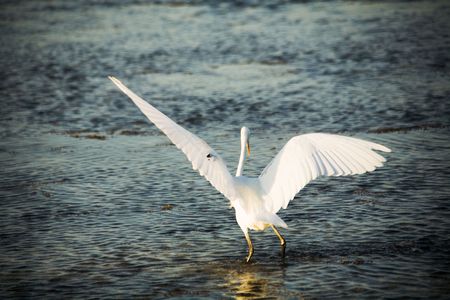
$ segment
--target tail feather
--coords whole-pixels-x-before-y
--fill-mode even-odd
[[[277,221],[272,223],[272,224],[276,226],[278,226],[284,228],[288,228],[288,225],[277,215],[275,214],[273,215],[275,220]]]
[[[261,221],[267,224],[272,224],[275,226],[284,228],[288,228],[288,226],[278,215],[271,213],[270,214],[266,214],[262,216],[257,216],[256,219]]]

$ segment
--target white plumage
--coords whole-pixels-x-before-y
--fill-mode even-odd
[[[180,126],[130,90],[114,77],[109,77],[138,107],[147,117],[153,123],[183,152],[192,164],[193,169],[198,171],[203,176],[230,201],[236,212],[236,219],[246,238],[250,250],[246,260],[249,261],[253,253],[253,247],[247,229],[262,230],[271,226],[280,240],[283,256],[286,242],[275,226],[287,227],[286,223],[276,215],[280,208],[287,208],[288,204],[307,183],[319,176],[337,176],[359,174],[372,171],[376,168],[382,166],[385,159],[373,150],[390,152],[390,149],[382,145],[351,137],[321,133],[314,133],[301,135],[291,138],[270,163],[266,167],[258,178],[253,178],[242,176],[243,166],[247,150],[250,155],[249,136],[249,129],[243,126],[241,130],[241,151],[236,176],[231,175],[223,159],[203,140]]]
[[[312,133],[298,136],[291,138],[264,170],[258,178],[265,192],[263,196],[266,200],[266,209],[271,212],[276,213],[281,208],[286,209],[288,204],[303,187],[312,180],[320,176],[337,176],[359,174],[372,171],[377,167],[381,167],[385,159],[372,150],[378,150],[390,153],[390,149],[378,144],[350,137],[321,133]]]

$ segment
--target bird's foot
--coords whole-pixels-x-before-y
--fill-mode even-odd
[[[247,231],[245,234],[245,235],[248,245],[248,256],[246,258],[246,262],[247,264],[250,260],[252,256],[254,251],[252,242],[251,241],[250,237]]]
[[[249,249],[248,256],[246,258],[246,263],[249,263],[250,260],[253,255],[253,247]]]
[[[284,258],[285,256],[286,244],[285,241],[282,245],[281,243],[281,257]]]

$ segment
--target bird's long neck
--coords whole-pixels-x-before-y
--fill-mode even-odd
[[[243,169],[245,157],[246,153],[245,155],[245,143],[241,143],[241,149],[239,161],[236,173],[236,176],[242,176]]]

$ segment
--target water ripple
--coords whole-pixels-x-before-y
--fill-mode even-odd
[[[352,298],[449,298],[450,262],[449,149],[449,6],[447,2],[369,3],[289,3],[234,1],[220,6],[209,1],[194,1],[200,5],[180,5],[169,0],[157,5],[138,1],[89,3],[85,2],[24,1],[1,4],[0,59],[2,66],[0,136],[0,298],[215,298],[265,299]],[[305,187],[280,215],[288,224],[286,257],[281,259],[277,237],[272,232],[251,233],[256,248],[253,262],[245,264],[246,244],[227,200],[194,171],[186,160],[105,77],[111,74],[119,77],[168,115],[209,142],[223,156],[232,172],[238,161],[239,127],[246,124],[252,131],[252,155],[246,164],[245,175],[256,176],[292,135],[316,131],[339,133],[379,142],[391,148],[385,166],[372,173],[360,176],[319,179]]]

